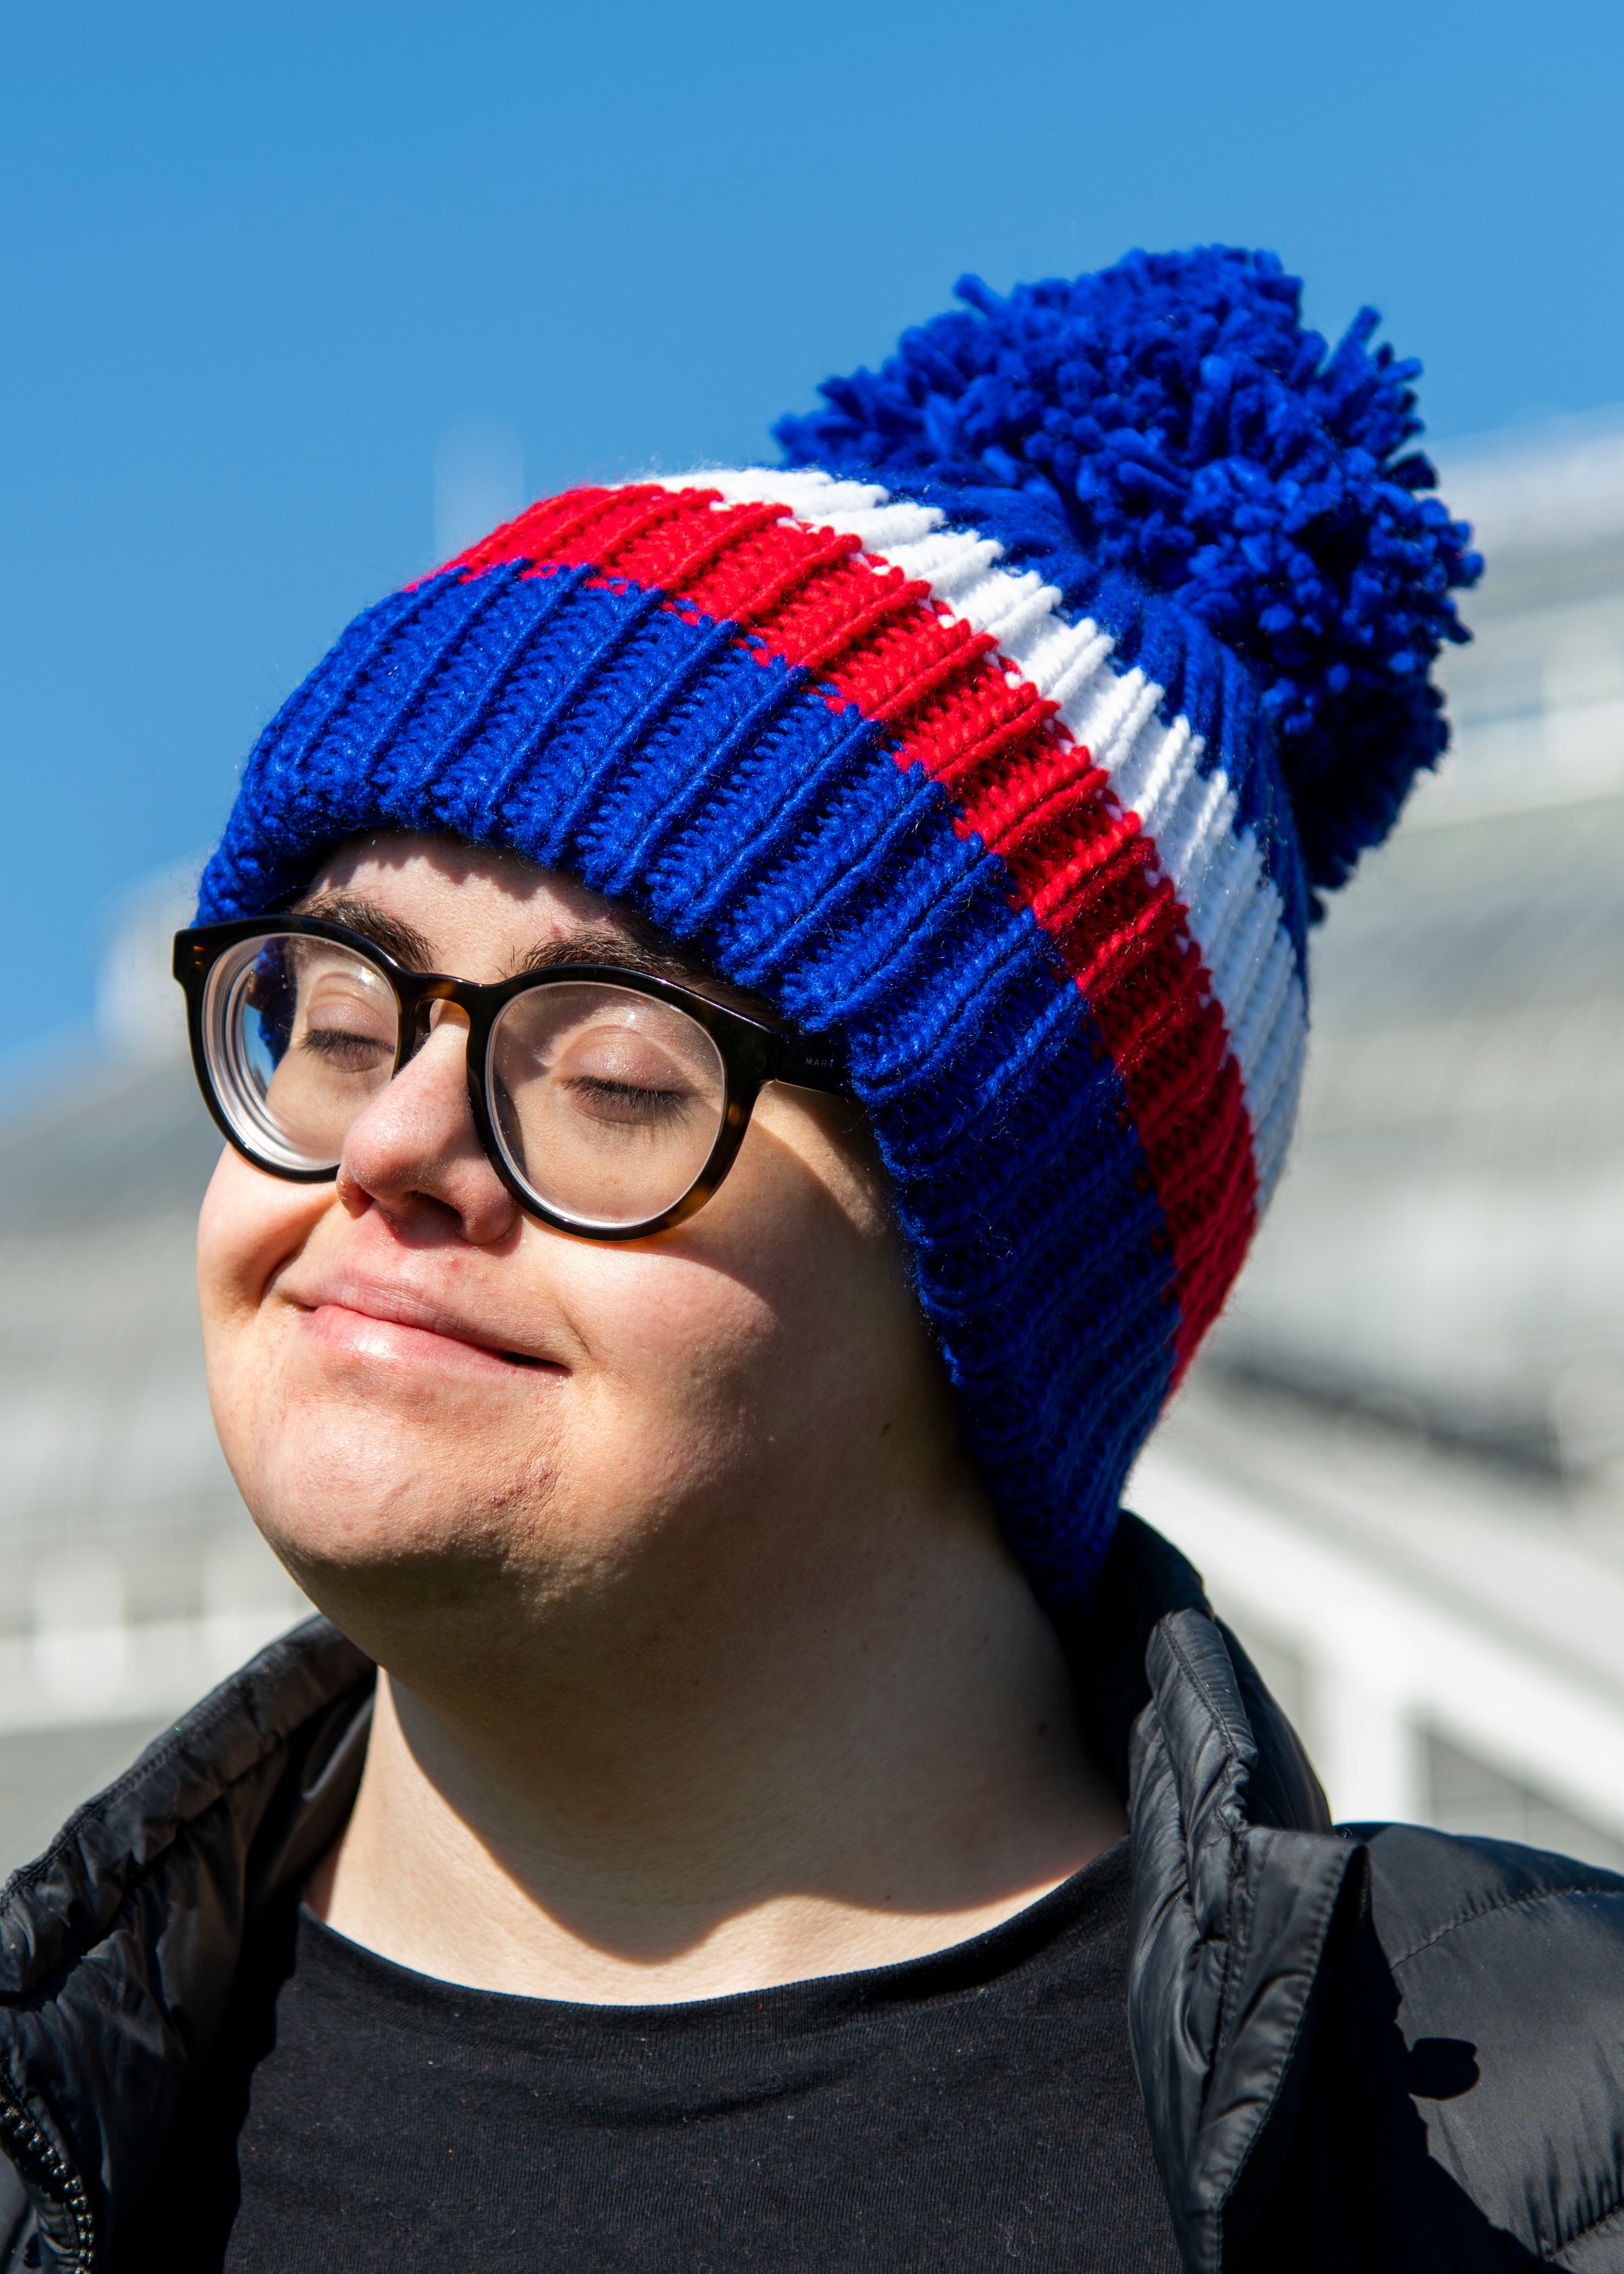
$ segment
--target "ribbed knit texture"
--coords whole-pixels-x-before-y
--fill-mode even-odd
[[[1282,1159],[1303,1061],[1307,883],[1268,715],[1268,686],[1191,612],[1051,534],[1039,573],[1004,510],[1027,511],[1013,491],[994,498],[991,533],[928,478],[915,489],[759,469],[568,493],[538,505],[458,561],[360,617],[261,738],[201,894],[204,921],[286,906],[334,844],[378,827],[445,832],[516,850],[624,900],[808,1028],[838,1032],[877,1136],[967,1435],[1012,1543],[1051,1600],[1085,1596],[1104,1554],[1125,1471],[1230,1285]]]

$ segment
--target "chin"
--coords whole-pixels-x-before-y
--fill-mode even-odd
[[[391,1576],[397,1580],[458,1566],[500,1566],[509,1560],[549,1495],[549,1472],[530,1449],[508,1449],[490,1430],[447,1425],[446,1417],[404,1413],[393,1399],[362,1407],[325,1405],[312,1415],[284,1404],[273,1428],[255,1432],[254,1457],[237,1471],[244,1498],[262,1533],[313,1599],[320,1601],[320,1574]]]

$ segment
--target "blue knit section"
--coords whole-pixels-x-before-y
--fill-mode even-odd
[[[1467,530],[1432,496],[1433,470],[1409,444],[1420,431],[1409,384],[1420,367],[1370,344],[1379,319],[1365,309],[1335,351],[1299,321],[1300,286],[1272,254],[1209,246],[1189,253],[1134,254],[1098,275],[1018,287],[1004,299],[972,277],[957,288],[966,306],[907,332],[883,366],[824,383],[826,408],[774,429],[790,463],[861,474],[952,508],[955,517],[1003,536],[1014,559],[1046,568],[1072,604],[1119,628],[1070,561],[1163,594],[1242,659],[1257,683],[1259,712],[1275,738],[1310,884],[1334,887],[1391,827],[1417,770],[1434,764],[1448,736],[1429,669],[1442,644],[1466,637],[1448,594],[1481,573]]]
[[[1082,998],[1029,913],[1013,907],[1003,864],[957,829],[945,795],[853,707],[835,707],[805,674],[748,651],[733,626],[686,621],[653,592],[594,587],[583,571],[533,576],[502,568],[465,582],[449,572],[362,617],[261,738],[202,890],[202,921],[286,906],[334,844],[378,828],[452,833],[513,849],[636,906],[735,983],[761,992],[801,1025],[843,1035],[854,1086],[875,1126],[929,1316],[959,1399],[966,1435],[1014,1547],[1050,1600],[1085,1596],[1108,1544],[1124,1476],[1168,1393],[1177,1312],[1166,1228],[1116,1071]]]

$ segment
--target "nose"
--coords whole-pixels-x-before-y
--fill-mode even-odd
[[[469,1102],[466,1015],[455,1006],[438,1005],[431,1032],[415,1055],[350,1127],[338,1174],[339,1197],[354,1216],[374,1206],[402,1227],[456,1230],[473,1245],[497,1244],[514,1229],[520,1213],[481,1145]]]

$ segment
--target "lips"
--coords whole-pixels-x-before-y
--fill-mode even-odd
[[[323,1340],[377,1359],[470,1362],[480,1367],[564,1372],[561,1363],[543,1351],[523,1347],[496,1326],[434,1296],[394,1284],[343,1274],[309,1286],[285,1284],[280,1291]]]

